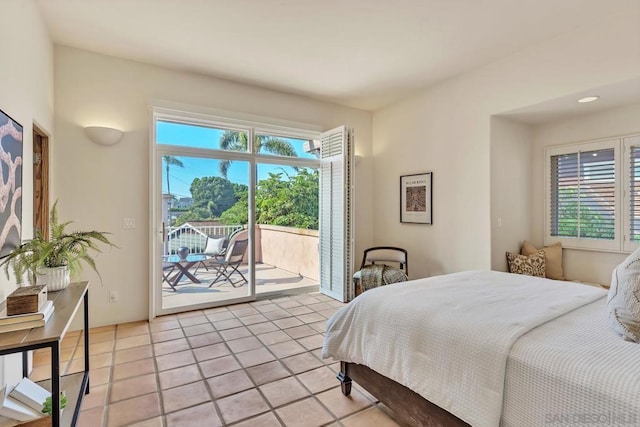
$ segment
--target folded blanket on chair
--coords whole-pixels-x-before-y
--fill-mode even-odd
[[[403,270],[393,267],[381,264],[373,264],[364,267],[361,270],[360,284],[362,292],[377,287],[393,283],[405,281],[408,279]]]

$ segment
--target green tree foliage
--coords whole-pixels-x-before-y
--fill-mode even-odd
[[[194,209],[205,208],[210,212],[210,218],[214,218],[218,217],[226,210],[235,204],[236,200],[234,185],[229,180],[219,177],[205,177],[194,179],[191,184],[190,189],[193,199],[193,205]]]
[[[270,173],[268,178],[260,181],[256,193],[256,199],[257,223],[311,229],[318,229],[319,201],[319,174],[317,170],[301,169],[293,178],[283,173]],[[248,192],[241,192],[235,205],[223,213],[219,220],[225,224],[246,224],[248,220]]]
[[[256,153],[264,151],[281,156],[297,157],[297,153],[291,143],[285,139],[261,135],[256,135],[254,142]],[[248,151],[248,137],[246,133],[233,131],[225,131],[220,138],[220,148],[225,150],[240,151]],[[224,160],[220,162],[220,172],[223,177],[227,177],[228,170],[231,164],[231,160]]]
[[[590,198],[583,193],[579,205],[578,200],[578,190],[574,187],[566,187],[558,189],[558,199],[561,200],[557,209],[557,230],[555,235],[562,236],[578,236],[578,205],[580,216],[580,225],[579,236],[583,238],[605,239],[610,240],[614,239],[613,216],[613,212],[609,215],[604,215],[599,211],[591,209],[588,203],[598,199],[597,194]]]

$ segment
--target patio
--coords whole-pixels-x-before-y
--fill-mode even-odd
[[[201,283],[193,283],[187,276],[183,277],[177,286],[175,292],[164,280],[162,284],[162,308],[167,309],[197,304],[215,302],[247,296],[249,288],[247,284],[235,288],[227,281],[221,281],[208,288],[209,284],[217,276],[214,270],[207,271],[201,267],[191,271]],[[318,281],[296,274],[266,263],[256,264],[256,294],[268,293],[315,286],[317,291]],[[242,265],[238,270],[248,278],[248,265]],[[237,280],[240,276],[235,274],[233,279]]]

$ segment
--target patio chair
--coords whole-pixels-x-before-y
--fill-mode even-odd
[[[162,271],[163,281],[167,282],[173,289],[173,285],[171,283],[170,277],[171,273],[175,270],[175,264],[170,262],[163,262],[162,265]]]
[[[203,261],[207,267],[210,267],[216,270],[217,274],[216,276],[209,286],[210,287],[219,282],[221,284],[227,281],[234,287],[239,287],[249,282],[246,278],[238,269],[244,259],[244,257],[248,244],[248,239],[237,239],[232,241],[227,249],[225,256],[222,260],[213,258]],[[235,273],[239,274],[241,278],[235,281],[230,277]]]

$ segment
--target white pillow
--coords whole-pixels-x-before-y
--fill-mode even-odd
[[[640,342],[640,249],[637,249],[619,265],[613,270],[611,286],[608,295],[608,301],[609,321],[614,330],[623,337],[626,341]]]
[[[210,238],[210,236],[207,240],[206,247],[203,254],[214,256],[221,254],[223,250],[224,242],[226,239],[225,237],[219,238]]]

